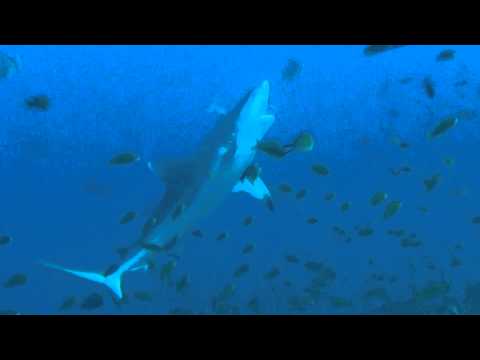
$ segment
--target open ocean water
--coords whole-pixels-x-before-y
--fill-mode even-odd
[[[4,46],[0,46],[0,312],[7,314],[480,314],[480,170],[480,46],[406,46],[377,52],[362,46]],[[269,111],[277,118],[261,142],[253,164],[270,192],[274,210],[245,193],[230,193],[206,218],[194,223],[169,251],[156,251],[135,271],[125,272],[122,284],[124,298],[118,299],[106,286],[43,266],[46,261],[77,270],[104,273],[110,267],[114,270],[143,246],[136,241],[162,201],[166,184],[147,165],[195,158],[199,144],[249,90],[267,80],[270,85]],[[270,140],[286,152],[275,157],[266,145]],[[112,160],[124,153],[136,159],[117,165]],[[299,139],[314,140],[308,148],[302,148]],[[195,170],[188,166],[183,168],[186,177]]]

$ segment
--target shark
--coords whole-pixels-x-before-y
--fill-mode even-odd
[[[256,199],[266,202],[269,208],[273,210],[271,194],[260,176],[244,176],[253,165],[257,150],[257,146],[275,122],[275,115],[271,113],[270,101],[270,82],[264,79],[259,85],[248,90],[230,111],[220,115],[213,129],[205,136],[192,156],[185,158],[156,163],[148,162],[149,168],[156,173],[165,186],[163,196],[147,222],[136,244],[138,248],[123,263],[104,273],[76,270],[45,261],[39,262],[44,266],[61,271],[92,282],[104,285],[112,291],[116,298],[120,299],[124,298],[123,281],[124,273],[147,269],[148,259],[174,247],[192,228],[200,220],[206,217],[224,201],[230,193],[248,193]]]

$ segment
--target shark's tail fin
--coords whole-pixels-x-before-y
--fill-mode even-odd
[[[100,273],[79,271],[74,270],[70,269],[54,264],[46,262],[41,262],[42,265],[50,268],[66,272],[73,275],[105,285],[120,299],[123,297],[122,284],[122,277],[127,268],[121,267],[111,274],[107,276]]]

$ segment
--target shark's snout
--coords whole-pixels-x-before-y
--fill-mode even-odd
[[[261,90],[265,95],[268,99],[269,96],[270,90],[270,85],[268,80],[264,80],[261,84],[260,86]]]
[[[249,107],[251,111],[255,111],[260,114],[265,114],[268,108],[270,92],[270,85],[268,80],[264,80],[255,90],[252,94],[249,103],[248,107]]]

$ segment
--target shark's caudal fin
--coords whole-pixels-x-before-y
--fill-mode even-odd
[[[125,271],[127,271],[127,268],[121,267],[113,273],[107,276],[99,273],[91,272],[78,271],[70,269],[54,264],[46,262],[41,262],[42,265],[50,268],[66,272],[73,275],[105,285],[112,290],[112,291],[120,300],[123,296],[122,287],[122,276]]]

